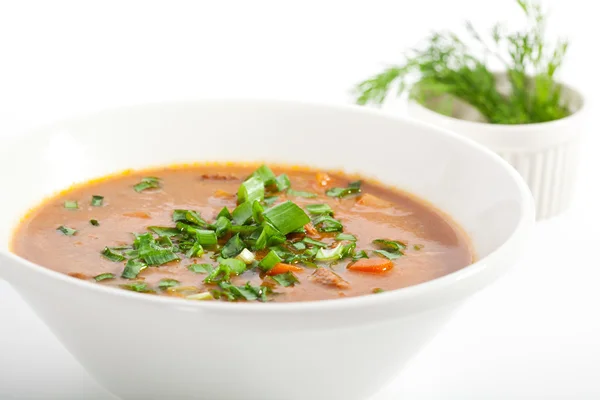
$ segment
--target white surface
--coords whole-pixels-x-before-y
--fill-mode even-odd
[[[6,135],[75,113],[115,105],[160,100],[234,95],[290,98],[336,102],[348,101],[347,87],[373,72],[434,27],[456,26],[463,15],[484,25],[498,18],[509,18],[515,11],[511,2],[484,2],[476,0],[438,1],[375,0],[368,2],[305,1],[239,2],[230,1],[189,3],[179,2],[43,2],[0,2],[0,135]],[[463,399],[594,399],[600,397],[600,320],[598,316],[600,271],[597,250],[600,233],[600,197],[598,179],[600,139],[593,123],[584,141],[583,164],[573,206],[567,214],[538,224],[530,252],[514,272],[470,301],[378,400]],[[5,283],[0,282],[0,399],[108,399],[107,395],[98,388],[39,322]],[[554,8],[555,31],[567,33],[573,40],[570,57],[562,77],[587,93],[598,92],[597,64],[590,59],[599,32],[592,3],[584,0],[561,1],[548,1]]]
[[[20,193],[4,199],[0,214],[0,275],[12,284],[82,366],[111,392],[124,399],[144,398],[281,400],[283,392],[286,400],[329,399],[363,400],[379,391],[432,338],[466,299],[503,276],[524,252],[535,220],[532,194],[516,171],[490,151],[458,135],[358,106],[320,106],[294,102],[235,100],[168,103],[122,108],[52,125],[0,148],[0,170],[15,170],[19,173],[5,176],[2,184],[8,193]],[[195,161],[228,161],[234,159],[300,164],[362,173],[421,196],[452,215],[470,237],[479,260],[468,267],[426,283],[374,296],[362,296],[335,301],[282,304],[229,304],[221,302],[185,302],[167,297],[142,295],[78,280],[30,263],[6,251],[12,224],[39,200],[71,184],[126,169]],[[360,146],[346,146],[334,155],[330,151],[347,137],[367,137],[375,143],[387,143],[376,153],[365,154]],[[288,392],[290,375],[299,382],[311,382]],[[97,228],[77,227],[83,240]],[[236,146],[222,146],[216,138],[225,138]],[[426,262],[428,250],[414,256]],[[269,376],[269,385],[262,385],[266,368]],[[157,193],[164,201],[170,201],[168,195]],[[331,384],[344,381],[343,386]]]

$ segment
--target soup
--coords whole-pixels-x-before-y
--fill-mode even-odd
[[[99,284],[150,294],[200,300],[283,302],[333,299],[379,293],[421,283],[447,274],[469,265],[473,260],[467,237],[453,221],[430,205],[407,194],[369,180],[343,174],[298,168],[227,164],[172,167],[125,173],[78,185],[46,201],[24,218],[14,234],[11,250],[18,255],[50,269]]]

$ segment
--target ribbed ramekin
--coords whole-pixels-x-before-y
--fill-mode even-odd
[[[498,154],[514,167],[524,178],[533,194],[535,201],[538,220],[545,219],[559,214],[568,208],[570,203],[577,171],[580,139],[584,130],[585,113],[584,98],[580,93],[567,85],[563,85],[563,99],[573,113],[566,118],[550,122],[522,125],[501,125],[482,122],[470,106],[456,102],[452,118],[435,112],[414,101],[410,101],[407,108],[411,117],[448,129],[467,137],[489,148]]]

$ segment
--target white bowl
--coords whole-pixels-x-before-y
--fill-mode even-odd
[[[583,95],[570,86],[562,85],[564,102],[569,107],[573,114],[565,118],[551,122],[516,125],[488,124],[477,110],[464,102],[456,101],[451,116],[440,114],[412,100],[408,103],[408,112],[411,117],[445,128],[469,138],[491,149],[512,165],[523,177],[529,186],[535,200],[537,219],[544,219],[557,215],[566,210],[571,202],[579,157],[579,146],[585,123],[584,100]],[[499,75],[501,85],[507,86],[506,75]]]
[[[107,111],[45,127],[0,147],[3,198],[0,214],[0,275],[9,281],[70,352],[101,385],[122,399],[243,399],[248,400],[365,399],[391,380],[420,348],[433,337],[463,301],[505,272],[520,257],[535,216],[531,196],[520,176],[499,157],[480,146],[451,133],[411,121],[393,118],[365,108],[262,101],[208,101],[137,106]],[[6,251],[11,231],[26,210],[54,192],[71,184],[123,169],[200,160],[259,160],[344,169],[374,177],[423,197],[455,218],[471,237],[480,260],[467,268],[419,285],[375,295],[336,300],[286,304],[236,304],[217,302],[197,302],[133,293],[78,280],[28,262]]]

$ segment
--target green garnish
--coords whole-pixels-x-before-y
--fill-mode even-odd
[[[187,210],[185,214],[185,217],[186,221],[192,224],[202,227],[206,227],[209,225],[205,220],[200,217],[200,214],[195,211],[191,210]]]
[[[487,38],[477,32],[470,22],[466,23],[467,38],[463,39],[453,32],[433,32],[426,40],[424,46],[407,52],[402,63],[389,68],[356,86],[357,104],[381,104],[390,92],[401,94],[408,90],[410,97],[442,114],[452,115],[455,100],[459,99],[474,107],[490,124],[523,124],[547,122],[564,118],[571,113],[565,102],[561,86],[555,79],[556,72],[561,68],[568,48],[568,40],[558,39],[555,45],[550,46],[546,34],[547,16],[543,13],[539,3],[528,0],[517,0],[517,4],[524,13],[527,21],[527,28],[510,32],[503,23],[496,23]],[[496,76],[491,68],[494,61],[502,64],[505,74],[508,78],[509,90],[499,89]]]
[[[92,219],[89,221],[91,225],[95,226],[99,226],[100,225],[99,221],[95,219]]]
[[[336,236],[335,240],[340,241],[357,241],[357,238],[353,235],[344,233],[340,233]]]
[[[375,294],[379,293],[383,293],[384,291],[383,289],[379,288],[374,288],[372,292]]]
[[[147,269],[148,265],[140,261],[135,260],[131,258],[127,263],[123,272],[121,276],[122,278],[131,279],[135,279],[142,270]]]
[[[307,198],[314,198],[318,197],[318,195],[314,193],[305,191],[297,191],[292,189],[288,189],[287,193],[289,196],[293,196]]]
[[[332,197],[338,198],[342,198],[355,195],[361,193],[361,187],[362,181],[356,181],[354,182],[350,182],[346,188],[331,188],[326,191],[326,195]]]
[[[63,225],[59,226],[56,230],[67,236],[72,236],[76,234],[78,230],[74,229],[73,229]]]
[[[212,292],[213,297],[218,298],[223,297],[231,301],[236,301],[241,300],[252,301],[256,300],[261,301],[267,301],[267,294],[272,293],[268,287],[258,287],[252,286],[249,282],[242,286],[235,286],[227,282],[220,282],[219,285],[221,291],[216,290]]]
[[[406,244],[396,241],[389,240],[383,239],[377,239],[373,241],[373,244],[377,245],[382,249],[378,250],[374,250],[374,252],[387,258],[391,260],[396,259],[404,255],[403,250],[407,249],[406,248]]]
[[[238,191],[238,203],[241,204],[245,202],[249,202],[251,203],[256,200],[261,201],[264,199],[265,189],[265,183],[260,178],[253,176],[241,184],[241,185]]]
[[[310,204],[312,205],[307,205],[306,208],[309,212],[310,213],[316,215],[333,215],[333,211],[331,207],[327,204]]]
[[[415,244],[413,247],[413,249],[418,251],[424,248],[424,245],[420,244]]]
[[[283,192],[291,187],[291,183],[289,177],[285,174],[281,174],[280,176],[276,178],[276,183],[277,189],[279,192]]]
[[[343,229],[343,224],[339,221],[327,215],[323,215],[315,219],[313,222],[314,227],[320,232],[341,232]]]
[[[297,242],[292,244],[292,246],[297,250],[304,250],[306,249],[306,245],[302,242]]]
[[[273,275],[271,278],[275,280],[278,284],[285,287],[292,286],[296,283],[300,282],[299,281],[295,275],[291,272],[286,272],[282,274]]]
[[[134,283],[120,285],[121,288],[126,289],[132,291],[143,293],[149,293],[154,291],[150,289],[149,289],[146,283],[142,282],[132,282]]]
[[[126,258],[120,253],[111,248],[107,247],[105,247],[103,251],[101,253],[104,257],[111,261],[116,262],[120,262],[125,260]]]
[[[95,281],[99,282],[104,280],[113,279],[115,278],[115,275],[111,273],[103,273],[94,277]]]
[[[328,247],[328,244],[324,243],[325,242],[318,241],[309,237],[306,237],[302,239],[302,241],[303,243],[312,245],[320,248],[324,248]]]
[[[232,227],[230,220],[227,217],[223,216],[219,216],[214,225],[215,233],[218,238],[225,236],[231,229]]]
[[[170,227],[153,226],[149,226],[147,229],[153,232],[159,236],[160,237],[170,237],[175,236],[181,234],[181,232],[179,229]]]
[[[255,243],[254,248],[257,250],[262,250],[268,246],[272,246],[280,244],[286,242],[286,237],[274,227],[268,223],[263,223],[263,226],[259,236]]]
[[[343,257],[344,247],[340,243],[336,247],[332,248],[320,248],[317,253],[315,257],[315,261],[335,261],[340,259]]]
[[[78,202],[76,201],[65,201],[64,204],[64,208],[72,210],[78,209]]]
[[[250,202],[244,202],[236,207],[232,213],[232,217],[233,221],[236,225],[244,225],[251,218],[253,214],[252,203]]]
[[[263,271],[267,272],[272,269],[275,265],[283,261],[282,259],[275,251],[271,250],[259,263],[258,265]]]
[[[298,205],[288,200],[275,206],[263,213],[264,218],[280,232],[285,235],[298,229],[310,222],[310,218],[306,214]]]
[[[227,207],[223,207],[219,213],[218,212],[217,219],[223,217],[229,220],[232,220],[232,216]]]
[[[221,256],[224,258],[231,258],[236,256],[246,247],[244,243],[240,237],[240,234],[236,234],[226,243],[221,251]]]
[[[209,274],[213,271],[213,266],[209,264],[205,263],[203,264],[192,264],[187,267],[188,269],[189,270],[195,273],[204,273]]]
[[[174,279],[170,279],[166,278],[165,279],[161,279],[158,285],[158,288],[163,290],[171,287],[179,286],[180,284],[180,282]]]
[[[369,258],[367,252],[364,250],[360,250],[362,251],[355,252],[353,256],[352,257],[353,261],[356,261],[362,258]]]
[[[263,184],[263,185],[267,186],[275,184],[277,179],[275,174],[273,172],[268,166],[263,164],[251,175],[251,177],[255,177],[259,179]]]
[[[104,196],[94,195],[92,196],[91,205],[95,207],[99,207],[103,205]]]
[[[278,199],[280,197],[276,196],[272,196],[270,197],[266,197],[263,201],[263,202],[266,206],[270,206],[274,204]]]
[[[139,193],[146,190],[159,188],[161,187],[160,178],[154,177],[146,177],[142,178],[141,182],[135,185],[134,186],[134,190]]]

